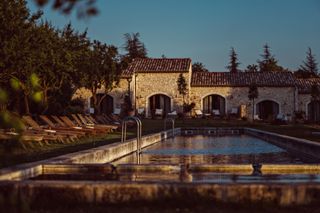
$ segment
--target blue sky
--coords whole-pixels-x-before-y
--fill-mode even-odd
[[[97,16],[87,19],[77,19],[74,15],[68,16],[62,15],[48,7],[44,8],[44,18],[52,22],[52,24],[61,28],[70,21],[77,30],[84,31],[87,27],[89,37],[120,47],[124,44],[123,33],[139,32],[148,50],[149,57],[159,57],[163,54],[167,57],[188,57],[195,61],[203,62],[210,71],[225,71],[229,60],[230,47],[234,47],[239,57],[241,70],[249,64],[255,63],[262,53],[262,46],[267,42],[270,46],[272,52],[279,61],[280,65],[296,70],[305,58],[307,49],[310,46],[320,64],[320,0],[315,0],[97,0],[97,6],[100,12]],[[33,4],[33,0],[28,0],[31,11],[36,11],[37,7]]]

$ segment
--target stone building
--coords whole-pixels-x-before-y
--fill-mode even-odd
[[[297,111],[303,113],[305,117],[307,120],[316,121],[320,121],[320,100],[314,100],[311,98],[311,94],[312,86],[315,85],[320,88],[320,78],[310,78],[308,79],[296,79],[296,85],[298,92],[298,106]]]
[[[307,79],[296,79],[292,72],[240,72],[236,73],[224,72],[192,72],[192,63],[190,58],[148,58],[134,60],[127,69],[123,71],[120,81],[118,86],[110,92],[103,102],[101,107],[101,111],[107,113],[111,113],[119,110],[123,101],[125,96],[129,95],[136,110],[144,111],[146,117],[152,117],[154,113],[155,109],[163,109],[164,115],[172,111],[181,112],[183,103],[195,103],[195,108],[207,114],[218,111],[221,117],[227,116],[235,112],[240,116],[252,119],[252,112],[260,118],[265,119],[275,118],[278,114],[291,117],[298,111],[305,112],[307,118],[315,117],[311,111],[320,110],[310,105],[311,101],[310,90],[312,84],[316,83],[320,85],[319,79],[305,80]],[[186,78],[188,94],[184,97],[179,94],[177,87],[177,79],[181,73]],[[258,88],[259,95],[255,102],[254,107],[248,97],[249,85],[256,84]],[[90,92],[81,89],[75,95],[75,97],[80,97],[87,100],[88,108],[90,107]],[[98,93],[104,93],[103,87]]]

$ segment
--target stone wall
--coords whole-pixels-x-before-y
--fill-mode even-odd
[[[230,112],[232,108],[237,108],[241,105],[247,105],[247,118],[252,118],[252,102],[248,98],[248,87],[192,87],[191,90],[190,101],[195,103],[196,105],[195,109],[203,109],[202,103],[204,98],[209,95],[215,94],[224,97],[226,101],[226,113]],[[295,87],[258,87],[259,97],[255,101],[255,105],[262,101],[267,100],[271,100],[276,102],[279,104],[280,110],[279,108],[280,113],[289,114],[293,115],[294,110],[295,98]]]
[[[138,73],[136,80],[136,90],[137,104],[137,108],[144,108],[147,116],[150,116],[149,107],[149,98],[154,95],[158,94],[162,94],[170,97],[171,101],[171,111],[182,111],[183,99],[182,95],[180,95],[177,89],[177,80],[180,74],[181,73],[171,73],[168,72],[164,73]],[[189,89],[190,81],[190,73],[186,72],[182,74],[185,78]],[[188,101],[188,95],[186,95],[184,100]]]
[[[307,107],[308,105],[311,101],[311,95],[309,94],[299,94],[298,97],[298,111],[303,111],[305,114],[306,118],[308,118],[308,107]]]
[[[114,104],[113,108],[121,108],[121,104],[124,102],[124,98],[128,93],[128,85],[129,83],[127,79],[123,78],[122,77],[119,81],[119,84],[110,92],[107,94],[110,95],[113,99],[113,104]],[[130,92],[131,98],[133,93],[132,81],[130,84]],[[98,93],[104,93],[104,88],[103,88],[99,90],[98,89]]]
[[[173,73],[168,71],[155,73],[149,72],[139,72],[136,77],[133,75],[130,85],[130,94],[132,99],[132,103],[135,104],[136,99],[136,109],[140,108],[144,108],[147,116],[150,116],[150,107],[149,98],[154,95],[161,94],[168,96],[171,100],[171,111],[182,112],[183,98],[179,93],[177,89],[177,80],[180,73],[178,72]],[[225,113],[229,113],[232,108],[237,108],[241,105],[246,105],[246,117],[250,119],[252,118],[252,104],[248,97],[248,87],[230,87],[226,86],[198,87],[190,87],[191,67],[189,71],[182,73],[186,79],[189,91],[184,100],[189,103],[194,102],[196,105],[195,109],[203,109],[203,98],[209,95],[215,94],[224,97],[226,101]],[[259,96],[257,100],[255,100],[255,105],[260,102],[266,100],[272,100],[279,104],[279,109],[280,113],[293,115],[295,110],[303,111],[307,113],[307,105],[310,101],[310,95],[306,94],[297,94],[294,87],[259,87]],[[114,108],[120,108],[124,100],[124,96],[128,93],[128,80],[124,78],[120,80],[119,85],[112,90],[109,94],[114,99]],[[90,107],[89,101],[90,103],[91,91],[81,88],[74,94],[73,98],[81,98],[86,100],[86,108]],[[101,88],[97,93],[103,93],[105,89]]]
[[[119,80],[119,84],[113,88],[113,90],[108,93],[113,99],[113,108],[120,108],[124,100],[124,96],[128,94],[128,80],[124,78],[122,78]],[[85,110],[88,110],[90,107],[90,99],[92,96],[92,94],[90,90],[83,88],[79,88],[81,89],[76,90],[75,94],[73,95],[72,99],[78,98],[82,99],[85,103]],[[130,88],[131,98],[133,94],[133,84],[132,81],[130,84]],[[103,87],[97,91],[97,94],[104,94],[104,87]]]

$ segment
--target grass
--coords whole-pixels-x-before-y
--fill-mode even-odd
[[[78,142],[62,144],[54,143],[47,145],[40,146],[39,144],[33,144],[26,149],[19,148],[14,144],[1,142],[0,147],[0,168],[28,162],[36,161],[45,159],[69,153],[75,152],[100,146],[120,141],[121,133],[120,131],[110,134],[87,138],[79,141]],[[320,127],[315,125],[314,126],[301,124],[289,125],[274,125],[263,123],[254,123],[238,120],[231,120],[227,121],[223,120],[197,119],[187,119],[183,120],[175,120],[175,127],[249,127],[272,132],[286,135],[320,142],[320,137],[310,133],[317,131],[320,131]],[[153,120],[145,119],[143,122],[143,135],[144,135],[161,131],[164,127],[164,120]],[[134,137],[135,128],[130,128],[129,137]],[[172,128],[169,122],[167,124],[168,128]]]

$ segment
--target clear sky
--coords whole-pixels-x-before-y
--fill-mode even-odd
[[[320,63],[320,0],[98,0],[96,5],[100,12],[98,15],[87,20],[78,19],[74,16],[64,16],[48,7],[44,8],[44,18],[52,22],[52,24],[61,28],[70,21],[76,30],[83,31],[88,27],[88,34],[91,39],[96,39],[120,47],[124,44],[123,33],[139,32],[148,50],[149,57],[159,57],[163,54],[167,57],[188,57],[195,61],[203,62],[210,71],[225,71],[229,60],[230,47],[234,47],[239,57],[241,70],[249,64],[255,63],[260,57],[264,43],[268,43],[279,64],[290,69],[297,69],[305,58],[308,46],[312,48],[318,62]],[[28,0],[31,11],[35,11],[37,7],[33,4],[33,0]]]

